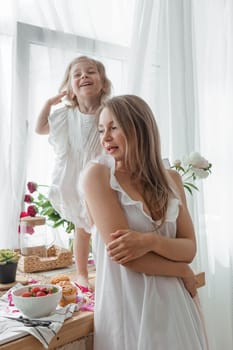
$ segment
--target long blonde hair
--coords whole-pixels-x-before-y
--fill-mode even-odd
[[[95,59],[91,58],[87,56],[79,56],[72,60],[66,69],[62,82],[59,89],[59,93],[65,90],[67,91],[67,95],[66,97],[69,102],[70,106],[73,107],[78,106],[78,102],[76,96],[74,96],[72,88],[70,82],[70,76],[71,70],[75,64],[85,60],[90,62],[96,66],[100,76],[103,86],[102,92],[100,98],[100,104],[106,100],[110,95],[111,93],[111,89],[112,85],[106,74],[106,71],[104,66],[103,63]]]
[[[108,108],[113,114],[116,120],[124,132],[127,142],[127,147],[125,157],[125,163],[127,168],[130,172],[132,181],[136,181],[140,183],[143,191],[142,195],[149,209],[154,220],[161,220],[161,224],[164,222],[168,206],[169,198],[174,195],[167,172],[163,164],[161,153],[160,137],[158,127],[151,109],[145,101],[139,97],[134,95],[124,95],[114,97],[106,101],[99,109],[98,116],[103,108]]]

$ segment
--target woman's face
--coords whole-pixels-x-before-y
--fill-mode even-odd
[[[77,98],[88,97],[96,97],[100,96],[101,92],[102,92],[103,84],[99,73],[97,67],[94,62],[86,60],[81,60],[75,64],[71,69],[70,74],[70,83],[73,91]]]
[[[124,133],[122,129],[118,123],[113,113],[106,107],[101,111],[99,118],[99,123],[98,128],[100,135],[100,141],[103,148],[105,149],[106,153],[114,157],[116,161],[122,161],[125,159],[126,147],[126,138]]]

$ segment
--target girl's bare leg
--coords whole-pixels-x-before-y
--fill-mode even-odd
[[[76,282],[80,285],[91,288],[91,286],[88,281],[88,260],[90,245],[90,234],[85,231],[85,230],[81,228],[77,228],[74,237],[73,249],[77,271]]]

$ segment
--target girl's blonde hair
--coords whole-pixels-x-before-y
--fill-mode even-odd
[[[65,72],[64,77],[59,89],[59,93],[65,90],[67,93],[66,99],[68,100],[71,107],[73,107],[78,106],[78,102],[76,96],[74,96],[73,90],[72,90],[70,82],[70,72],[74,65],[82,61],[88,61],[95,65],[96,65],[98,71],[100,75],[100,76],[103,86],[102,92],[100,98],[100,104],[106,100],[110,95],[111,93],[111,89],[112,85],[106,74],[106,71],[104,66],[103,63],[95,59],[91,58],[87,56],[79,56],[71,61],[67,68]]]
[[[130,172],[132,181],[136,181],[140,183],[143,191],[142,195],[149,209],[154,220],[161,220],[159,227],[164,222],[168,206],[168,202],[170,197],[175,195],[170,185],[169,177],[162,161],[160,139],[159,131],[153,114],[147,103],[139,97],[134,95],[123,95],[114,97],[106,101],[100,108],[98,114],[99,116],[103,108],[108,108],[113,114],[115,119],[122,129],[125,135],[127,141],[127,145],[125,157],[125,163]]]

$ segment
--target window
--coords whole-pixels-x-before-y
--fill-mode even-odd
[[[65,71],[67,64],[75,57],[84,54],[100,60],[104,63],[108,76],[113,84],[113,95],[122,94],[125,88],[125,81],[127,66],[128,48],[87,38],[55,31],[22,23],[18,23],[17,28],[17,78],[16,83],[17,93],[19,97],[19,106],[18,115],[24,118],[28,136],[31,144],[27,159],[27,180],[45,184],[49,184],[51,172],[53,168],[53,163],[54,157],[52,153],[52,149],[48,143],[48,137],[35,134],[34,130],[37,117],[43,104],[50,96],[54,96],[57,92]]]

